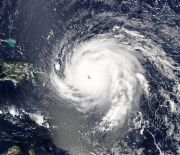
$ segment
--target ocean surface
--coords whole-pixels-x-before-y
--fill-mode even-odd
[[[27,81],[22,80],[16,88],[11,81],[0,81],[0,154],[6,153],[9,148],[15,145],[20,147],[22,155],[27,154],[30,149],[34,149],[37,155],[64,155],[69,154],[80,155],[91,154],[118,155],[122,154],[141,155],[178,155],[180,151],[180,137],[179,133],[180,127],[179,111],[180,95],[180,2],[176,0],[129,0],[125,1],[121,0],[49,0],[1,0],[0,5],[0,59],[7,62],[20,61],[32,64],[46,75],[41,78]],[[5,40],[11,38],[16,40],[15,46],[11,47]]]

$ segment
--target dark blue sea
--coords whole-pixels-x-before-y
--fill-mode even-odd
[[[106,13],[110,13],[116,16],[122,15],[128,19],[137,21],[141,21],[148,24],[156,25],[164,23],[172,29],[179,29],[180,25],[180,4],[179,0],[129,0],[125,1],[121,0],[72,0],[0,0],[0,40],[5,40],[11,38],[16,39],[16,43],[13,48],[6,41],[1,41],[0,46],[0,59],[6,62],[20,61],[28,63],[48,74],[54,64],[51,64],[50,58],[54,55],[53,50],[58,40],[67,37],[67,41],[62,48],[58,46],[58,51],[61,55],[63,49],[69,49],[74,40],[81,38],[87,40],[93,36],[107,32],[115,24],[115,20],[111,22],[108,15],[108,22],[103,23],[106,19]],[[6,153],[9,147],[18,146],[21,150],[21,155],[27,155],[30,149],[34,149],[36,155],[67,155],[69,151],[55,145],[52,139],[51,132],[53,129],[50,122],[50,127],[48,128],[44,125],[39,125],[35,120],[31,119],[29,114],[38,113],[47,117],[47,123],[51,115],[47,112],[57,101],[48,88],[43,88],[44,79],[29,80],[31,81],[22,80],[16,88],[11,81],[0,81],[0,110],[3,112],[0,115],[0,154]],[[170,102],[164,106],[160,105],[166,100],[158,90],[162,88],[168,92],[173,92],[174,81],[160,75],[159,70],[148,60],[143,64],[148,71],[147,75],[151,89],[151,93],[154,98],[148,101],[146,97],[142,95],[140,107],[144,120],[151,122],[144,129],[144,138],[140,137],[137,133],[140,129],[130,131],[127,134],[130,139],[122,141],[133,150],[141,148],[144,155],[156,155],[160,154],[153,137],[150,133],[154,133],[156,141],[164,154],[174,155],[178,155],[180,151],[180,140],[173,137],[173,134],[178,135],[180,129],[179,125],[180,121],[180,117],[179,113],[171,113],[169,109]],[[153,29],[153,26],[147,26],[147,35],[150,31],[161,39],[154,39],[156,43],[161,45],[168,56],[172,58],[177,64],[180,64],[180,48],[174,40],[174,32],[170,39],[164,35],[161,36],[160,29]],[[98,14],[104,15],[104,21],[100,22],[93,28],[83,27],[85,22],[87,23],[87,18],[91,24],[91,19]],[[167,124],[160,119],[165,117],[165,113],[173,125],[172,137],[166,135],[168,130]],[[175,104],[179,105],[178,97],[174,93],[170,93],[169,97]],[[18,109],[19,115],[14,116],[9,112],[12,107]],[[75,38],[64,36],[73,29],[74,33],[78,32]],[[146,29],[139,30],[127,25],[127,30],[145,31],[141,34],[145,34]],[[84,37],[91,30],[91,34],[88,37]],[[173,24],[167,20],[173,18]],[[180,78],[179,72],[177,71],[177,79]],[[0,78],[6,76],[0,74]],[[72,20],[68,22],[71,18],[77,18]],[[125,24],[117,21],[118,24]],[[80,27],[83,33],[80,33]],[[51,38],[47,38],[50,34]],[[128,153],[125,150],[124,154]],[[122,146],[122,143],[118,145]],[[175,41],[180,42],[180,40]]]

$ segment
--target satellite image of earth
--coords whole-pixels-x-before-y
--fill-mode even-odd
[[[0,155],[180,155],[180,150],[180,0],[175,0],[0,0],[0,7]]]

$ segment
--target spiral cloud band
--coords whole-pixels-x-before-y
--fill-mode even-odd
[[[144,58],[134,49],[129,47],[126,42],[122,42],[121,38],[108,34],[104,34],[91,38],[90,40],[82,42],[75,46],[72,53],[66,55],[66,60],[64,70],[64,78],[60,78],[54,73],[51,77],[53,83],[59,92],[61,96],[72,101],[74,106],[80,111],[85,113],[93,109],[98,109],[104,114],[99,125],[99,130],[111,130],[112,128],[122,124],[125,117],[127,113],[131,108],[133,106],[137,106],[142,92],[147,92],[148,84],[144,76],[145,72],[140,62]],[[60,70],[61,66],[55,64],[55,69]],[[117,25],[113,29],[114,32],[120,29]]]
[[[180,45],[179,41],[180,37],[179,33],[180,31],[178,24],[179,16],[171,13],[169,14],[162,12],[161,9],[154,9],[148,5],[146,7],[142,2],[143,12],[140,3],[136,1],[140,10],[136,10],[132,4],[131,12],[127,14],[119,11],[118,4],[110,6],[109,1],[104,1],[100,3],[92,2],[93,5],[82,5],[80,1],[69,4],[69,11],[75,4],[80,5],[65,21],[60,19],[55,21],[48,34],[48,43],[47,47],[52,47],[50,51],[46,48],[47,54],[52,53],[48,60],[50,65],[47,74],[50,75],[50,82],[48,75],[47,84],[51,91],[49,98],[54,98],[53,103],[47,103],[51,110],[52,117],[57,118],[50,123],[58,126],[59,130],[53,129],[53,140],[56,145],[62,149],[69,150],[74,154],[125,154],[149,154],[150,149],[152,154],[163,154],[163,151],[173,154],[174,145],[167,145],[171,141],[179,143],[177,139],[177,134],[172,137],[172,133],[179,133],[176,129],[179,124],[180,81],[179,54]],[[148,146],[145,146],[146,142],[148,142]],[[160,14],[156,14],[158,10]]]
[[[163,22],[160,26],[146,20],[132,20],[122,16],[117,16],[110,13],[106,13],[106,17],[100,13],[93,18],[87,19],[83,21],[79,21],[83,17],[73,18],[67,22],[67,26],[64,31],[66,32],[62,38],[57,41],[53,50],[55,54],[51,61],[54,65],[50,73],[51,83],[59,101],[56,103],[71,111],[66,113],[70,118],[65,121],[73,120],[67,125],[62,124],[65,112],[62,110],[53,115],[59,118],[60,114],[62,118],[57,121],[61,126],[61,130],[55,133],[61,138],[54,137],[55,143],[61,148],[70,150],[74,153],[74,149],[80,149],[85,155],[88,152],[95,152],[107,154],[108,150],[119,153],[122,152],[119,142],[123,144],[123,138],[133,130],[137,130],[141,138],[148,126],[159,126],[159,119],[163,119],[162,123],[168,124],[169,117],[167,116],[169,113],[177,113],[178,104],[176,103],[180,101],[179,94],[179,75],[180,71],[178,62],[173,59],[171,54],[164,50],[168,44],[173,44],[172,50],[176,50],[179,45],[178,39],[172,39],[171,43],[167,42],[173,33],[174,37],[179,31],[167,26]],[[156,148],[155,152],[161,153],[161,148],[154,142]],[[155,139],[153,132],[146,131]],[[63,141],[70,138],[68,145]],[[71,134],[64,135],[68,129]],[[164,114],[163,118],[157,115]],[[158,120],[154,123],[154,117]],[[161,133],[161,127],[157,129]],[[167,108],[166,112],[164,112],[164,108]],[[84,146],[88,149],[84,151]],[[83,138],[87,143],[84,143]],[[72,115],[69,113],[74,112]],[[80,136],[82,139],[79,141]],[[76,136],[73,138],[70,136]]]

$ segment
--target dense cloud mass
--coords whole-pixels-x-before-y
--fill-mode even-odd
[[[115,25],[109,33],[93,36],[92,38],[74,45],[73,51],[69,53],[64,53],[67,55],[65,57],[66,61],[60,63],[65,63],[64,74],[64,78],[59,79],[56,73],[52,73],[52,82],[62,96],[68,99],[72,99],[72,102],[79,111],[84,112],[90,111],[96,108],[101,111],[105,111],[106,114],[104,115],[100,124],[102,125],[101,130],[108,130],[122,123],[127,112],[131,110],[131,106],[138,106],[140,96],[143,92],[148,94],[148,84],[144,76],[145,72],[142,66],[139,61],[142,61],[142,56],[136,50],[137,47],[132,47],[125,42],[125,37],[126,37],[119,33],[123,32],[127,34],[132,35],[136,38],[144,38],[140,34],[126,31],[126,30]],[[59,68],[57,69],[58,64],[56,64],[55,69],[62,71],[63,69]],[[134,46],[138,43],[133,42]],[[105,129],[104,124],[107,128]]]
[[[84,118],[90,117],[89,125],[84,132],[86,138],[90,140],[96,153],[98,149],[105,153],[112,147],[117,151],[112,152],[118,154],[123,152],[117,142],[124,143],[122,139],[134,132],[140,132],[136,137],[143,143],[143,135],[151,138],[156,149],[152,151],[161,154],[166,153],[164,146],[164,137],[156,141],[156,136],[164,131],[162,126],[167,126],[166,134],[172,129],[174,125],[167,122],[171,120],[170,115],[178,115],[179,87],[179,62],[175,59],[173,55],[178,52],[179,42],[179,28],[175,21],[179,18],[168,6],[161,11],[157,8],[161,5],[157,2],[157,7],[153,7],[147,4],[143,3],[136,4],[132,2],[123,3],[120,5],[114,6],[113,2],[94,2],[86,6],[87,3],[73,3],[71,7],[78,4],[82,6],[71,17],[66,23],[64,36],[58,41],[53,49],[58,54],[51,60],[54,65],[50,74],[51,81],[59,97],[68,101],[69,106],[84,114]],[[124,13],[123,6],[131,9]],[[119,6],[123,7],[121,11],[116,10]],[[119,134],[120,139],[113,136],[113,134],[117,136]],[[161,123],[157,126],[160,118]],[[168,14],[163,13],[168,10]],[[133,147],[138,147],[138,143]],[[131,6],[135,6],[134,10]],[[107,141],[111,138],[111,142]]]

